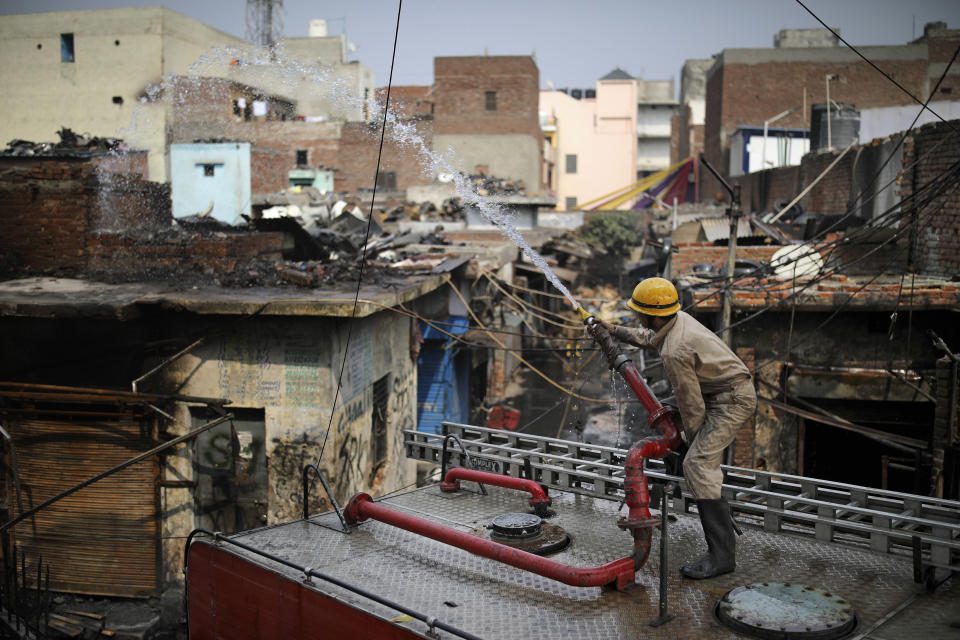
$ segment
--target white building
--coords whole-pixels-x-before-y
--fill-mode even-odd
[[[15,139],[52,142],[61,126],[94,136],[123,138],[129,146],[149,150],[149,178],[160,182],[169,180],[168,132],[176,106],[169,99],[153,100],[166,77],[195,75],[227,79],[261,88],[265,94],[285,96],[299,104],[299,112],[321,119],[364,120],[363,99],[373,95],[374,81],[372,70],[358,63],[348,61],[346,36],[325,36],[325,30],[315,28],[316,37],[280,39],[272,55],[261,51],[242,39],[163,7],[150,7],[37,13],[0,16],[0,84],[4,89],[0,94],[0,142]],[[231,105],[224,105],[223,119],[232,117]],[[336,90],[336,100],[330,100],[331,91]]]

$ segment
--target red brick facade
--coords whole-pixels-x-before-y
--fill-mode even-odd
[[[764,121],[784,111],[802,105],[806,89],[806,113],[796,112],[777,121],[776,127],[809,128],[810,105],[826,101],[826,75],[835,74],[840,77],[830,83],[830,100],[856,105],[857,109],[912,104],[914,100],[846,48],[832,49],[785,49],[724,51],[707,74],[704,156],[722,175],[728,175],[729,137],[738,126],[762,126]],[[949,60],[960,41],[957,31],[931,32],[927,43],[890,47],[864,47],[864,53],[912,94],[922,99],[926,97],[944,62]],[[701,173],[701,199],[710,198],[721,187],[707,171]],[[731,62],[746,59],[750,62]]]
[[[289,187],[288,172],[297,168],[296,151],[301,150],[307,151],[307,168],[337,168],[342,123],[291,121],[231,122],[226,128],[226,134],[229,139],[243,140],[251,143],[251,194],[255,196],[277,192]]]
[[[470,57],[438,57],[434,59],[434,83],[436,135],[477,134],[526,134],[539,141],[541,137],[538,112],[539,104],[539,71],[531,56],[474,56]],[[488,109],[486,92],[495,92],[495,109]]]
[[[675,246],[675,250],[671,258],[671,270],[675,277],[691,273],[694,265],[699,263],[726,264],[729,249],[725,246],[717,246],[711,243],[705,242],[703,243],[690,243]],[[764,262],[768,261],[781,246],[737,246],[737,259],[749,259]]]
[[[361,189],[373,189],[378,155],[380,151],[380,128],[370,123],[344,123],[337,162],[336,190],[355,194]],[[419,139],[401,144],[391,134],[389,125],[384,140],[380,165],[381,185],[388,184],[386,175],[393,174],[397,189],[405,189],[411,186],[429,184],[432,179],[428,169],[429,165],[420,154],[421,149],[431,150],[432,146],[434,123],[430,118],[412,120],[407,123],[413,126]]]
[[[175,268],[179,272],[210,269],[222,273],[230,273],[239,261],[261,258],[280,260],[283,234],[253,233],[158,240],[173,224],[169,186],[146,181],[133,174],[116,174],[103,168],[138,166],[142,159],[132,157],[128,163],[121,154],[108,160],[104,157],[8,157],[0,159],[0,223],[5,231],[0,237],[0,253],[9,262],[3,267],[20,271],[65,270],[72,273],[102,271],[117,275],[126,272],[142,274],[157,268]]]
[[[146,152],[136,152],[129,154],[80,157],[0,157],[0,218],[4,231],[0,236],[0,253],[22,265],[40,269],[54,267],[81,268],[85,266],[91,242],[88,232],[104,231],[119,227],[156,228],[171,220],[169,190],[167,186],[145,181],[135,174],[118,174],[113,171],[146,171]]]
[[[390,90],[390,107],[393,112],[405,118],[420,116],[433,116],[435,101],[433,95],[433,88],[429,86],[393,86]],[[385,102],[388,90],[384,87],[376,89],[375,95],[379,103]]]
[[[932,123],[915,130],[905,141],[903,155],[903,165],[906,169],[900,178],[901,196],[908,199],[925,186],[950,171],[946,192],[930,202],[925,202],[919,196],[915,202],[908,200],[910,206],[904,211],[909,215],[904,221],[916,221],[914,232],[910,234],[912,268],[919,273],[949,278],[960,274],[960,192],[957,188],[957,167],[960,160],[960,145],[949,142],[960,127],[960,119],[944,123]]]

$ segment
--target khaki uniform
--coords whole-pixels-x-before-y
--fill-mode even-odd
[[[668,378],[673,388],[682,419],[685,439],[689,447],[683,466],[686,483],[696,499],[717,499],[721,497],[722,474],[720,467],[724,450],[733,442],[737,431],[756,411],[757,397],[748,368],[719,338],[690,315],[680,311],[671,321],[657,332],[644,328],[616,327],[614,338],[641,347],[653,347],[659,351]]]

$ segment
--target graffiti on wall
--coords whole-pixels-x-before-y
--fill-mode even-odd
[[[403,447],[404,436],[403,431],[415,429],[415,403],[416,395],[415,376],[410,372],[404,372],[404,375],[395,375],[393,379],[390,402],[389,419],[388,429],[391,434],[390,445],[390,459],[399,460],[405,455]]]
[[[315,463],[319,460],[323,442],[323,433],[313,434],[304,433],[293,439],[274,438],[270,459],[271,488],[276,498],[273,511],[275,520],[287,520],[300,517],[302,513],[302,476],[304,465]],[[310,513],[322,512],[329,508],[327,500],[318,481],[311,475],[312,487],[310,494]]]

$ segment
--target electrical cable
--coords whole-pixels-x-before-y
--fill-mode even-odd
[[[884,272],[879,270],[875,275],[852,292],[846,298],[828,317],[798,342],[796,346],[799,346],[808,342],[812,339],[819,336],[823,328],[830,322],[854,300],[859,292],[863,290],[879,278]],[[758,366],[756,372],[768,366],[780,363],[780,360],[769,360],[766,364]],[[902,248],[891,258],[891,262],[895,262],[908,248]]]
[[[842,215],[827,228],[819,232],[807,242],[809,243],[821,236],[825,237],[847,219],[856,210],[858,201],[862,200],[862,205],[866,205],[899,179],[899,175],[894,177],[881,187],[877,189],[867,198],[863,199],[862,192],[856,196]],[[921,109],[914,118],[909,127],[901,134],[897,143],[886,159],[868,182],[868,186],[873,185],[900,148],[909,134],[915,127],[924,109]],[[923,105],[925,107],[936,93],[960,53],[960,46],[958,46]],[[916,158],[912,164],[904,168],[901,173],[908,172],[919,164],[923,157],[930,154],[951,138],[956,136],[957,132],[954,128],[950,137],[944,137],[934,143],[932,147]],[[763,271],[762,267],[740,277],[740,280],[752,277]],[[726,290],[736,284],[735,280],[725,284],[725,287],[714,292],[710,297]],[[871,227],[875,227],[879,221],[879,216],[872,220]],[[690,306],[684,310],[703,302],[705,298]],[[797,255],[792,261],[798,260],[805,256]],[[844,239],[849,238],[851,234],[847,234]],[[817,250],[823,250],[822,246]]]
[[[543,291],[521,286],[501,280],[501,281],[505,286],[533,294],[553,298],[566,300],[566,296],[558,293],[551,293],[547,291]],[[576,296],[577,300],[581,302],[602,302],[607,300],[607,298],[601,297],[590,297]]]
[[[867,184],[866,190],[877,180],[890,161],[894,158],[908,136],[913,131],[923,112],[941,85],[960,52],[960,46],[958,46],[927,98],[907,129],[901,133],[897,142],[884,161]],[[844,214],[828,228],[823,233],[829,233],[856,211],[858,201],[862,198],[862,191],[853,200]],[[894,177],[881,188],[873,192],[869,199],[864,200],[863,204],[867,204],[898,179],[899,175]],[[945,141],[942,137],[928,152],[932,152]],[[911,165],[914,166],[919,162],[919,158]],[[952,135],[957,135],[955,129]]]
[[[839,33],[829,26],[813,12],[800,0],[794,0],[818,22],[859,57],[877,71],[909,97],[941,121],[948,124],[956,133],[957,129],[955,127],[917,98],[908,90],[899,83],[891,76],[881,69],[874,63],[865,56],[856,48],[844,39]]]
[[[770,304],[754,313],[740,320],[718,330],[718,334],[731,330],[736,327],[752,320],[773,308],[797,296],[812,285],[817,283],[836,272],[836,268],[821,277],[812,279],[812,280],[786,298]],[[851,261],[848,266],[860,262],[878,251],[891,242],[902,237],[909,226],[904,229],[899,231],[888,239],[863,255]]]
[[[567,319],[569,315],[561,315],[537,306],[531,303],[526,303],[503,289],[488,272],[484,272],[484,276],[500,291],[509,299],[515,302],[521,309],[546,322],[562,328],[577,330],[582,329],[582,325],[578,324],[557,322],[545,316],[530,310],[528,307],[533,307],[545,312],[547,314]]]
[[[353,321],[356,316],[366,256],[366,249],[372,226],[374,205],[376,195],[383,150],[394,68],[399,30],[399,25],[402,8],[402,0],[398,0],[398,8],[388,84],[384,106],[384,113],[373,189],[364,240],[362,246],[359,272],[353,309],[348,327],[347,337],[333,401],[330,410],[330,416],[318,458],[317,465],[322,462],[325,448],[329,438],[337,402],[342,384],[342,379],[349,351],[349,347],[352,335]]]
[[[551,385],[563,392],[579,399],[590,402],[601,403],[607,403],[608,401],[603,399],[584,396],[564,387],[545,374],[526,360],[514,350],[509,348],[492,333],[488,332],[488,334],[495,342],[506,350],[535,373]],[[465,306],[473,319],[481,329],[486,330],[483,324],[472,310],[463,295],[453,283],[447,274],[445,278],[446,282]]]
[[[917,189],[906,198],[900,200],[875,219],[874,223],[898,222],[909,215],[901,210],[903,205],[918,199],[928,190],[940,185],[944,178],[956,171],[957,163],[945,169],[938,175]],[[876,227],[864,227],[824,245],[812,248],[800,257],[819,253],[826,247],[831,249],[831,254],[842,244],[852,244],[861,235],[868,235],[874,233]],[[685,311],[702,304],[712,298],[734,288],[735,285],[754,277],[749,273],[735,280],[733,284],[725,283],[715,289],[709,294],[684,307]],[[824,277],[831,275],[859,260],[834,265]],[[761,288],[761,290],[772,290],[772,287],[780,287],[781,283],[775,283]],[[922,201],[922,205],[928,204],[938,195],[926,200]],[[763,268],[753,269],[753,274],[763,270]]]

